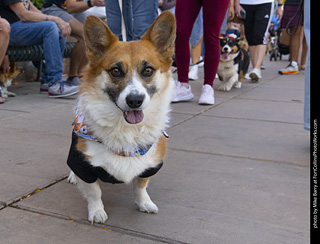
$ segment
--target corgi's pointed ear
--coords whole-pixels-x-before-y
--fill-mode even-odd
[[[151,41],[156,48],[157,51],[165,57],[167,58],[171,58],[174,52],[174,48],[176,32],[176,26],[174,14],[173,15],[170,11],[166,11],[160,15],[152,24],[149,28],[146,33],[142,38],[142,40],[147,40]]]
[[[84,33],[86,46],[89,52],[89,59],[90,57],[90,53],[94,55],[96,57],[100,57],[105,51],[113,42],[118,41],[118,38],[115,36],[104,22],[96,16],[91,15],[86,18],[84,25]]]

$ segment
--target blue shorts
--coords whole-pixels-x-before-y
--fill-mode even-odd
[[[195,47],[198,43],[202,37],[203,35],[203,16],[202,7],[197,18],[194,24],[191,35],[189,39],[189,41],[192,47]]]

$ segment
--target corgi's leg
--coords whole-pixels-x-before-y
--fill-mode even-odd
[[[228,81],[223,83],[219,86],[218,90],[226,91],[230,91],[235,81],[233,76],[231,77],[227,80]]]
[[[136,177],[133,182],[134,200],[137,205],[138,206],[140,211],[144,212],[153,213],[158,213],[159,209],[158,208],[151,200],[146,190],[148,183],[149,178],[144,178]]]
[[[241,81],[237,81],[234,83],[234,87],[238,89],[240,89],[242,84],[242,82]]]
[[[69,175],[67,181],[68,179],[68,182],[72,184],[77,185],[77,178],[73,171],[71,171]]]
[[[103,203],[101,199],[101,195],[102,195],[100,187],[98,181],[97,181],[93,183],[87,183],[83,181],[78,177],[74,175],[76,179],[77,185],[80,191],[88,203],[88,219],[93,225],[93,222],[102,223],[104,223],[108,218],[108,217],[104,209],[104,207]]]
[[[12,92],[6,91],[6,93],[8,96],[9,97],[15,97],[16,95],[16,94]]]
[[[225,86],[225,91],[230,91],[231,89],[237,81],[238,79],[238,74],[234,74],[236,75],[231,76]]]

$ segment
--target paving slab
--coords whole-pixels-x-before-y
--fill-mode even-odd
[[[0,201],[8,203],[25,194],[58,178],[67,173],[67,167],[65,163],[71,139],[60,134],[57,135],[53,134],[55,133],[23,130],[23,128],[17,129],[1,128],[0,129],[1,138],[6,138],[6,140],[1,142],[1,150],[6,153],[1,155],[0,188]]]
[[[291,103],[279,101],[263,101],[257,100],[245,99],[238,97],[219,105],[207,111],[202,115],[209,116],[220,117],[235,118],[253,120],[267,121],[274,122],[280,122],[294,124],[303,124],[302,117],[304,105],[302,102],[291,102]],[[275,110],[277,111],[275,114]]]
[[[18,85],[9,89],[18,95],[0,106],[0,146],[2,153],[0,160],[0,243],[140,243],[216,243],[220,244],[282,243],[294,244],[309,243],[310,217],[309,207],[310,169],[310,133],[302,129],[303,113],[304,79],[303,72],[295,76],[279,76],[278,69],[287,65],[288,61],[269,62],[267,56],[264,62],[267,68],[262,71],[263,78],[256,84],[244,80],[242,88],[225,92],[217,90],[219,79],[214,82],[216,104],[212,106],[198,106],[203,78],[203,68],[200,69],[199,80],[190,82],[195,98],[191,102],[172,104],[171,126],[167,131],[170,136],[168,154],[162,170],[150,180],[148,192],[161,211],[157,214],[139,213],[133,201],[132,186],[102,184],[103,199],[109,219],[105,224],[90,225],[87,220],[87,204],[75,186],[67,183],[66,177],[69,171],[66,161],[71,139],[70,134],[73,111],[76,96],[64,99],[50,99],[45,95],[39,93],[39,83],[19,81]]]
[[[282,123],[283,122],[271,122],[242,119],[213,117],[209,117],[200,115],[168,130],[170,137],[170,142],[173,148],[188,151],[193,151],[207,153],[211,153],[248,158],[253,158],[261,160],[268,160],[305,166],[309,166],[310,157],[309,156],[310,149],[309,144],[309,133],[301,128],[302,125]]]
[[[165,162],[164,168],[154,177],[152,177],[148,190],[151,197],[158,206],[160,210],[158,214],[147,214],[139,212],[133,202],[132,186],[106,184],[102,184],[103,200],[109,219],[104,226],[108,228],[119,227],[148,235],[164,236],[172,240],[189,243],[238,243],[238,237],[245,243],[252,243],[261,238],[261,243],[270,243],[270,239],[263,240],[262,235],[266,238],[270,236],[276,240],[285,235],[288,239],[283,243],[303,243],[308,240],[308,232],[309,212],[307,207],[309,203],[308,196],[309,183],[305,180],[308,176],[309,172],[307,167],[293,167],[289,165],[260,161],[189,152],[182,152],[175,150],[170,150]],[[64,181],[19,202],[15,206],[25,209],[43,213],[47,212],[75,220],[87,221],[87,211],[86,202],[74,186]]]
[[[63,219],[55,218],[22,210],[11,208],[6,208],[0,212],[0,244],[6,244],[10,243],[19,244],[27,243],[38,244],[49,243],[56,244],[62,244],[66,243],[70,244],[77,243],[93,243],[98,244],[113,243],[117,244],[126,243],[137,243],[146,244],[159,243],[159,242],[138,237],[115,232],[109,229],[99,228],[95,228],[89,225],[81,224]]]

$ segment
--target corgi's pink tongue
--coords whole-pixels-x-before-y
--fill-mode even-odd
[[[132,111],[124,111],[123,114],[124,117],[127,122],[131,124],[135,124],[139,123],[143,120],[144,116],[144,115],[143,111],[139,110],[134,110]]]
[[[223,59],[227,59],[228,57],[228,53],[223,53],[222,56]]]

